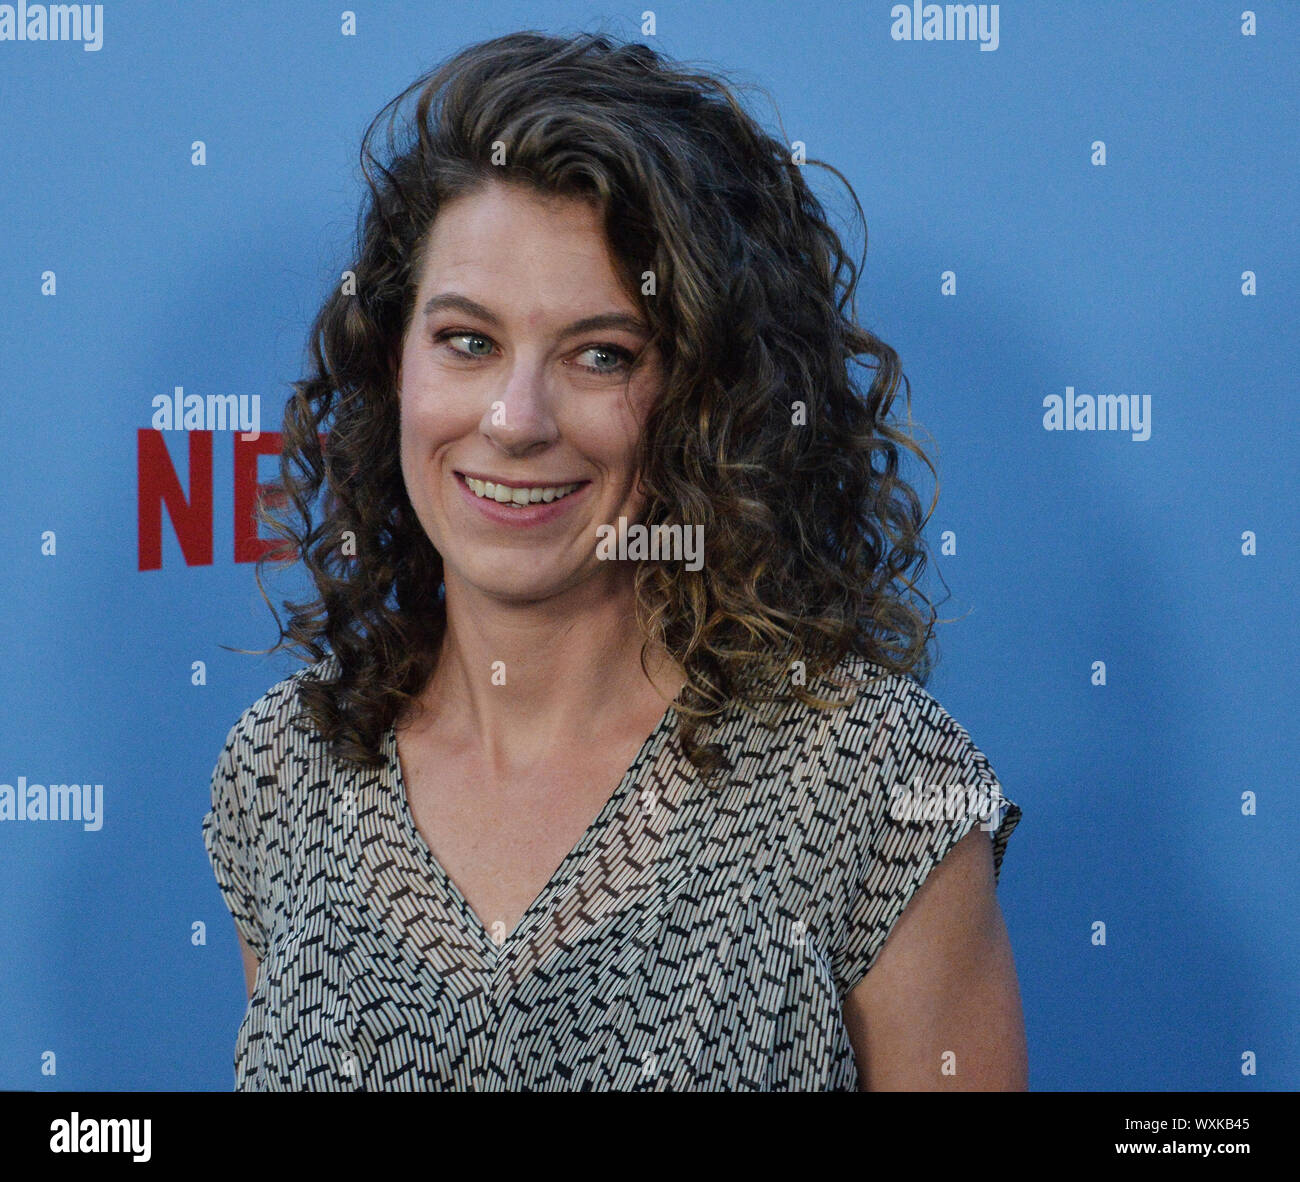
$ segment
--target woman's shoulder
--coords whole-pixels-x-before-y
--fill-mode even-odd
[[[223,758],[259,778],[277,775],[292,762],[293,754],[302,752],[312,743],[312,727],[306,722],[299,690],[305,680],[329,680],[336,674],[338,660],[331,655],[303,667],[273,685],[242,711],[228,731],[222,753]]]
[[[265,956],[276,914],[283,914],[287,894],[299,879],[302,850],[313,848],[313,834],[303,832],[304,819],[320,811],[311,807],[313,794],[328,787],[314,766],[311,740],[293,725],[300,711],[299,688],[307,677],[329,675],[329,659],[305,667],[276,683],[241,713],[228,732],[211,777],[211,806],[203,820],[204,839],[217,880],[241,934],[260,960]]]
[[[932,737],[959,732],[969,739],[962,726],[922,683],[909,674],[896,672],[869,659],[853,656],[842,661],[836,672],[853,683],[855,696],[847,708],[846,720],[855,727],[865,727],[875,733],[907,738],[924,748]]]
[[[804,687],[816,696],[841,703],[829,709],[796,700],[786,700],[776,709],[773,727],[759,727],[756,721],[743,727],[746,750],[753,750],[755,732],[765,730],[779,749],[785,748],[781,762],[803,770],[797,779],[805,783],[819,765],[822,773],[815,778],[843,798],[843,808],[865,807],[877,815],[893,790],[920,782],[929,787],[953,785],[994,788],[997,781],[989,762],[963,725],[918,680],[859,655],[848,655],[825,677],[810,679]]]
[[[832,671],[819,677],[806,679],[791,674],[791,684],[797,684],[810,694],[839,703],[830,709],[784,696],[775,718],[784,726],[796,725],[800,722],[817,723],[814,730],[828,740],[834,735],[837,741],[863,739],[867,732],[887,728],[897,731],[909,729],[917,733],[940,729],[950,729],[958,725],[949,713],[921,683],[909,674],[897,672],[864,656],[849,654],[841,659]]]
[[[855,684],[851,701],[831,715],[824,741],[814,741],[808,765],[822,769],[813,786],[817,813],[834,819],[835,834],[824,863],[830,901],[831,965],[841,996],[846,996],[867,972],[900,915],[931,872],[966,834],[978,827],[991,837],[994,881],[998,880],[1008,840],[1022,816],[1019,806],[1005,796],[993,768],[966,728],[916,679],[857,657],[844,661],[836,672]]]

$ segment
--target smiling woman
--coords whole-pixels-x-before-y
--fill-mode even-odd
[[[318,598],[289,608],[279,639],[311,662],[249,707],[231,729],[214,773],[204,839],[244,948],[250,1000],[235,1046],[239,1089],[964,1089],[1025,1087],[1024,1037],[1015,973],[994,883],[1019,812],[966,732],[923,688],[935,612],[914,585],[925,564],[920,501],[898,473],[900,448],[925,456],[888,415],[901,375],[896,354],[849,316],[857,273],[787,149],[763,132],[720,78],[684,70],[642,45],[524,33],[470,47],[399,95],[371,125],[361,155],[371,186],[351,285],[331,294],[312,329],[313,369],[286,406],[279,515],[262,511],[315,581]],[[601,542],[628,522],[659,537],[700,537],[703,560]],[[933,814],[889,808],[901,789],[979,804]],[[863,356],[877,363],[865,394],[848,367]],[[418,100],[399,143],[395,120],[411,95]],[[388,113],[386,158],[371,148]]]
[[[524,183],[488,179],[480,188],[443,204],[415,262],[416,305],[423,313],[406,331],[397,376],[403,482],[414,513],[443,563],[444,582],[459,597],[462,582],[491,597],[548,598],[564,587],[598,577],[600,599],[626,606],[627,571],[597,565],[593,541],[599,524],[642,513],[644,499],[636,490],[636,455],[646,416],[662,392],[662,368],[647,325],[620,279],[605,238],[600,207],[595,201],[549,196]]]

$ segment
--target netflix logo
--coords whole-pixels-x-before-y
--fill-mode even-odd
[[[163,517],[165,512],[174,530],[187,566],[212,565],[214,545],[214,430],[188,431],[188,491],[183,487],[161,430],[141,429],[137,431],[138,521],[138,570],[161,570]],[[254,440],[233,434],[233,488],[234,562],[254,563],[277,543],[260,537],[255,513],[259,495],[269,494],[272,487],[258,483],[258,457],[279,454],[281,441],[280,433],[261,433]]]
[[[214,545],[214,435],[233,434],[233,503],[234,563],[254,563],[281,543],[259,536],[257,513],[259,500],[272,507],[280,502],[276,486],[258,483],[258,458],[281,453],[281,434],[261,432],[261,395],[197,395],[176,386],[171,395],[160,394],[152,399],[151,428],[137,431],[137,458],[138,570],[161,570],[163,513],[171,520],[186,566],[212,565]],[[167,433],[188,436],[189,491],[183,487],[165,440]]]

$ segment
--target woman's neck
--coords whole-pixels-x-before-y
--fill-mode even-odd
[[[447,625],[434,671],[420,697],[423,712],[409,724],[419,730],[435,725],[454,742],[476,748],[493,765],[518,767],[598,740],[648,728],[677,695],[686,680],[684,670],[657,645],[645,653],[652,681],[641,668],[643,637],[635,623],[633,591],[629,574],[618,581],[592,579],[547,600],[520,604],[489,596],[449,576],[446,586]]]

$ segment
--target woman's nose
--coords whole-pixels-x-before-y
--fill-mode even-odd
[[[548,383],[543,359],[539,356],[521,355],[515,358],[506,371],[504,380],[500,387],[491,392],[481,425],[484,432],[507,451],[522,451],[539,443],[552,441],[557,434],[552,395]]]

